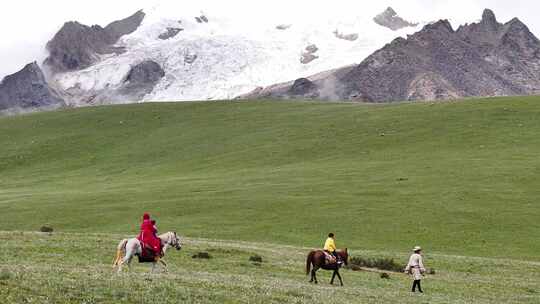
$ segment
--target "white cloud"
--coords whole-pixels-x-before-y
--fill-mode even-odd
[[[467,22],[472,22],[480,18],[483,8],[488,7],[494,10],[500,21],[507,21],[514,17],[518,17],[528,24],[534,33],[540,33],[540,19],[536,18],[536,13],[540,7],[538,0],[455,0],[451,1],[441,0],[342,0],[331,1],[301,0],[280,0],[264,1],[242,0],[200,0],[191,2],[174,0],[97,0],[91,1],[53,0],[49,1],[37,0],[17,0],[3,3],[0,17],[0,78],[18,70],[25,64],[34,60],[41,61],[46,57],[45,44],[61,26],[65,21],[76,20],[86,24],[96,24],[105,25],[110,22],[127,16],[141,8],[151,10],[157,3],[169,9],[163,10],[169,17],[202,11],[215,15],[225,15],[236,18],[241,22],[250,22],[250,26],[254,26],[258,23],[271,22],[275,23],[292,22],[299,20],[315,22],[324,15],[338,18],[345,15],[372,16],[389,6],[394,7],[400,15],[412,20],[427,21],[443,18],[450,19],[455,26]]]

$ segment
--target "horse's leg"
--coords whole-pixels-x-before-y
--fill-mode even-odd
[[[341,286],[344,286],[342,279],[339,272],[339,269],[335,271],[335,275],[336,273],[340,281]]]
[[[118,267],[117,273],[121,273],[123,265],[126,264],[127,264],[128,268],[128,270],[131,270],[131,266],[130,261],[131,263],[131,258],[128,258],[128,254],[126,252],[126,256],[119,262]]]
[[[315,264],[311,264],[313,267],[310,272],[310,281],[308,282],[313,283],[314,281],[314,274],[313,270],[315,266],[313,265]]]
[[[162,260],[164,259],[160,259],[159,262],[160,263],[161,263],[165,272],[168,272],[167,264]]]
[[[336,272],[337,274],[336,270],[334,270],[330,283],[332,286],[334,281],[334,280],[336,276]]]
[[[318,281],[316,275],[316,271],[319,269],[314,267],[312,270],[312,274],[314,281],[315,284],[318,284]]]
[[[126,250],[125,255],[121,260],[119,263],[118,269],[118,273],[120,273],[124,264],[127,264],[129,272],[130,270],[131,272],[131,262],[133,255],[133,249],[126,246]]]

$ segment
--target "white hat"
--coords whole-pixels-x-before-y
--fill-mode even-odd
[[[419,251],[423,249],[419,246],[415,246],[413,249],[413,252]]]

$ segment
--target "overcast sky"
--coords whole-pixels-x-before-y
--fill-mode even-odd
[[[287,18],[296,20],[308,18],[312,19],[324,15],[340,16],[347,15],[371,16],[391,6],[402,16],[412,21],[429,21],[442,18],[450,19],[454,27],[465,22],[472,22],[480,18],[483,8],[490,8],[494,10],[499,20],[505,22],[516,16],[524,21],[537,36],[540,34],[540,20],[537,16],[540,8],[540,1],[536,0],[340,0],[328,1],[306,0],[271,0],[267,1],[247,0],[201,0],[193,1],[171,0],[98,0],[87,1],[73,0],[18,0],[3,2],[0,12],[0,79],[20,69],[26,64],[35,60],[42,61],[46,55],[44,45],[66,21],[75,20],[88,25],[96,24],[105,25],[112,21],[126,17],[141,8],[149,11],[158,4],[169,7],[168,13],[180,13],[204,11],[209,14],[225,14],[229,16],[238,16],[239,21],[246,16],[275,20],[276,24],[285,22]]]

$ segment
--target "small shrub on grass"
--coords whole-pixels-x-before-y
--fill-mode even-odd
[[[12,274],[8,271],[4,269],[3,269],[1,270],[0,271],[0,281],[6,281],[11,279],[12,278]]]
[[[380,278],[383,279],[390,279],[390,275],[388,273],[384,272],[380,274]]]
[[[394,261],[394,259],[388,258],[370,258],[356,257],[352,257],[350,260],[351,267],[354,271],[354,266],[359,267],[373,268],[395,272],[402,272],[406,265],[399,264]]]
[[[47,225],[43,225],[45,226],[40,227],[39,231],[42,232],[47,233],[51,233],[53,232],[53,228]]]
[[[252,255],[254,256],[250,256],[249,259],[250,262],[258,263],[262,263],[263,261],[262,257],[258,255]]]
[[[193,259],[210,259],[211,257],[209,253],[207,252],[199,252],[192,256]]]

